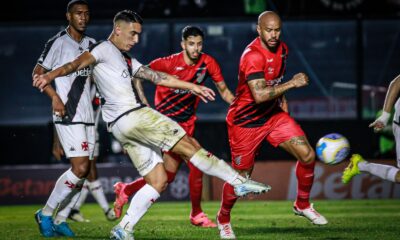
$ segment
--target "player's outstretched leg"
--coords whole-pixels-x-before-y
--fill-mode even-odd
[[[360,154],[353,154],[351,158],[350,157],[350,162],[349,164],[343,172],[342,177],[342,182],[345,184],[349,183],[353,177],[361,173],[359,169],[358,164],[365,161]]]

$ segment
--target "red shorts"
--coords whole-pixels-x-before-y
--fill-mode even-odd
[[[228,132],[231,151],[232,166],[237,169],[243,170],[251,168],[254,164],[254,160],[263,140],[267,140],[272,145],[276,147],[280,144],[291,139],[291,138],[305,135],[303,131],[296,121],[285,112],[279,112],[271,117],[263,126],[252,128],[246,128],[233,125],[228,125]]]

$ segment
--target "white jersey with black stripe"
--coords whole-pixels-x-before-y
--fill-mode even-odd
[[[92,74],[101,96],[106,100],[102,106],[102,116],[104,120],[109,123],[114,121],[127,112],[133,109],[139,108],[143,105],[139,98],[135,88],[133,87],[131,78],[142,65],[137,60],[132,58],[127,53],[121,52],[111,41],[105,41],[95,44],[90,48],[90,52],[96,60],[92,67]]]
[[[88,124],[93,124],[94,120],[90,92],[90,68],[88,67],[77,72],[61,77],[55,79],[56,91],[65,105],[67,114],[63,119],[53,116],[53,121],[56,123],[71,124],[81,123]],[[46,44],[44,50],[37,63],[47,70],[49,71],[57,68],[65,64],[74,60],[90,46],[96,42],[94,39],[87,36],[84,36],[80,42],[75,41],[68,33],[67,30],[63,30],[49,40]]]
[[[400,99],[399,97],[395,103],[394,107],[395,111],[393,121],[397,123],[398,124],[400,124]]]

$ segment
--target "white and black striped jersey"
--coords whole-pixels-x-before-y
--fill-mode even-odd
[[[90,68],[88,67],[77,72],[61,77],[55,79],[56,91],[65,105],[66,111],[66,116],[62,119],[59,118],[53,115],[53,120],[55,123],[70,124],[75,124],[79,123],[88,124],[94,124],[94,119],[90,93]],[[82,53],[95,43],[94,39],[87,36],[84,36],[80,42],[75,41],[68,33],[66,29],[65,29],[50,39],[46,44],[43,52],[38,60],[38,64],[49,71],[57,68],[65,64],[74,60]]]
[[[96,60],[92,67],[92,74],[101,96],[104,98],[104,105],[102,105],[102,116],[105,122],[113,122],[126,113],[144,106],[139,98],[135,88],[133,87],[131,78],[142,65],[137,60],[132,58],[126,53],[120,51],[111,41],[102,41],[90,47],[90,52]]]
[[[396,124],[400,124],[400,96],[395,103],[394,107],[395,111],[394,115],[393,120]]]

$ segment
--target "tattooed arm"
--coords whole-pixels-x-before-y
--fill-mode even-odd
[[[45,87],[49,85],[54,79],[61,76],[65,76],[71,73],[75,72],[84,68],[95,62],[96,60],[91,53],[86,51],[73,61],[69,62],[58,68],[44,74],[34,74],[33,79],[33,86],[38,88],[42,91],[43,91]]]
[[[214,91],[206,87],[197,85],[189,82],[182,81],[168,74],[161,72],[155,71],[145,66],[141,66],[134,76],[136,78],[148,80],[154,83],[154,84],[171,88],[176,88],[180,89],[189,90],[194,94],[198,96],[206,103],[208,98],[208,100],[214,100],[215,95]]]
[[[308,84],[308,76],[303,73],[298,73],[290,80],[286,83],[274,86],[267,86],[266,82],[264,78],[256,79],[248,81],[248,84],[253,96],[256,103],[261,103],[267,101],[269,101],[281,96],[289,90],[293,88],[297,88],[302,87]]]
[[[144,93],[144,92],[142,84],[142,80],[138,78],[133,77],[132,79],[134,87],[135,87],[138,93],[139,97],[144,104],[148,106],[150,106],[150,105]]]
[[[215,84],[223,100],[229,104],[231,104],[234,98],[234,96],[230,90],[229,89],[224,80],[220,82],[216,82]]]

